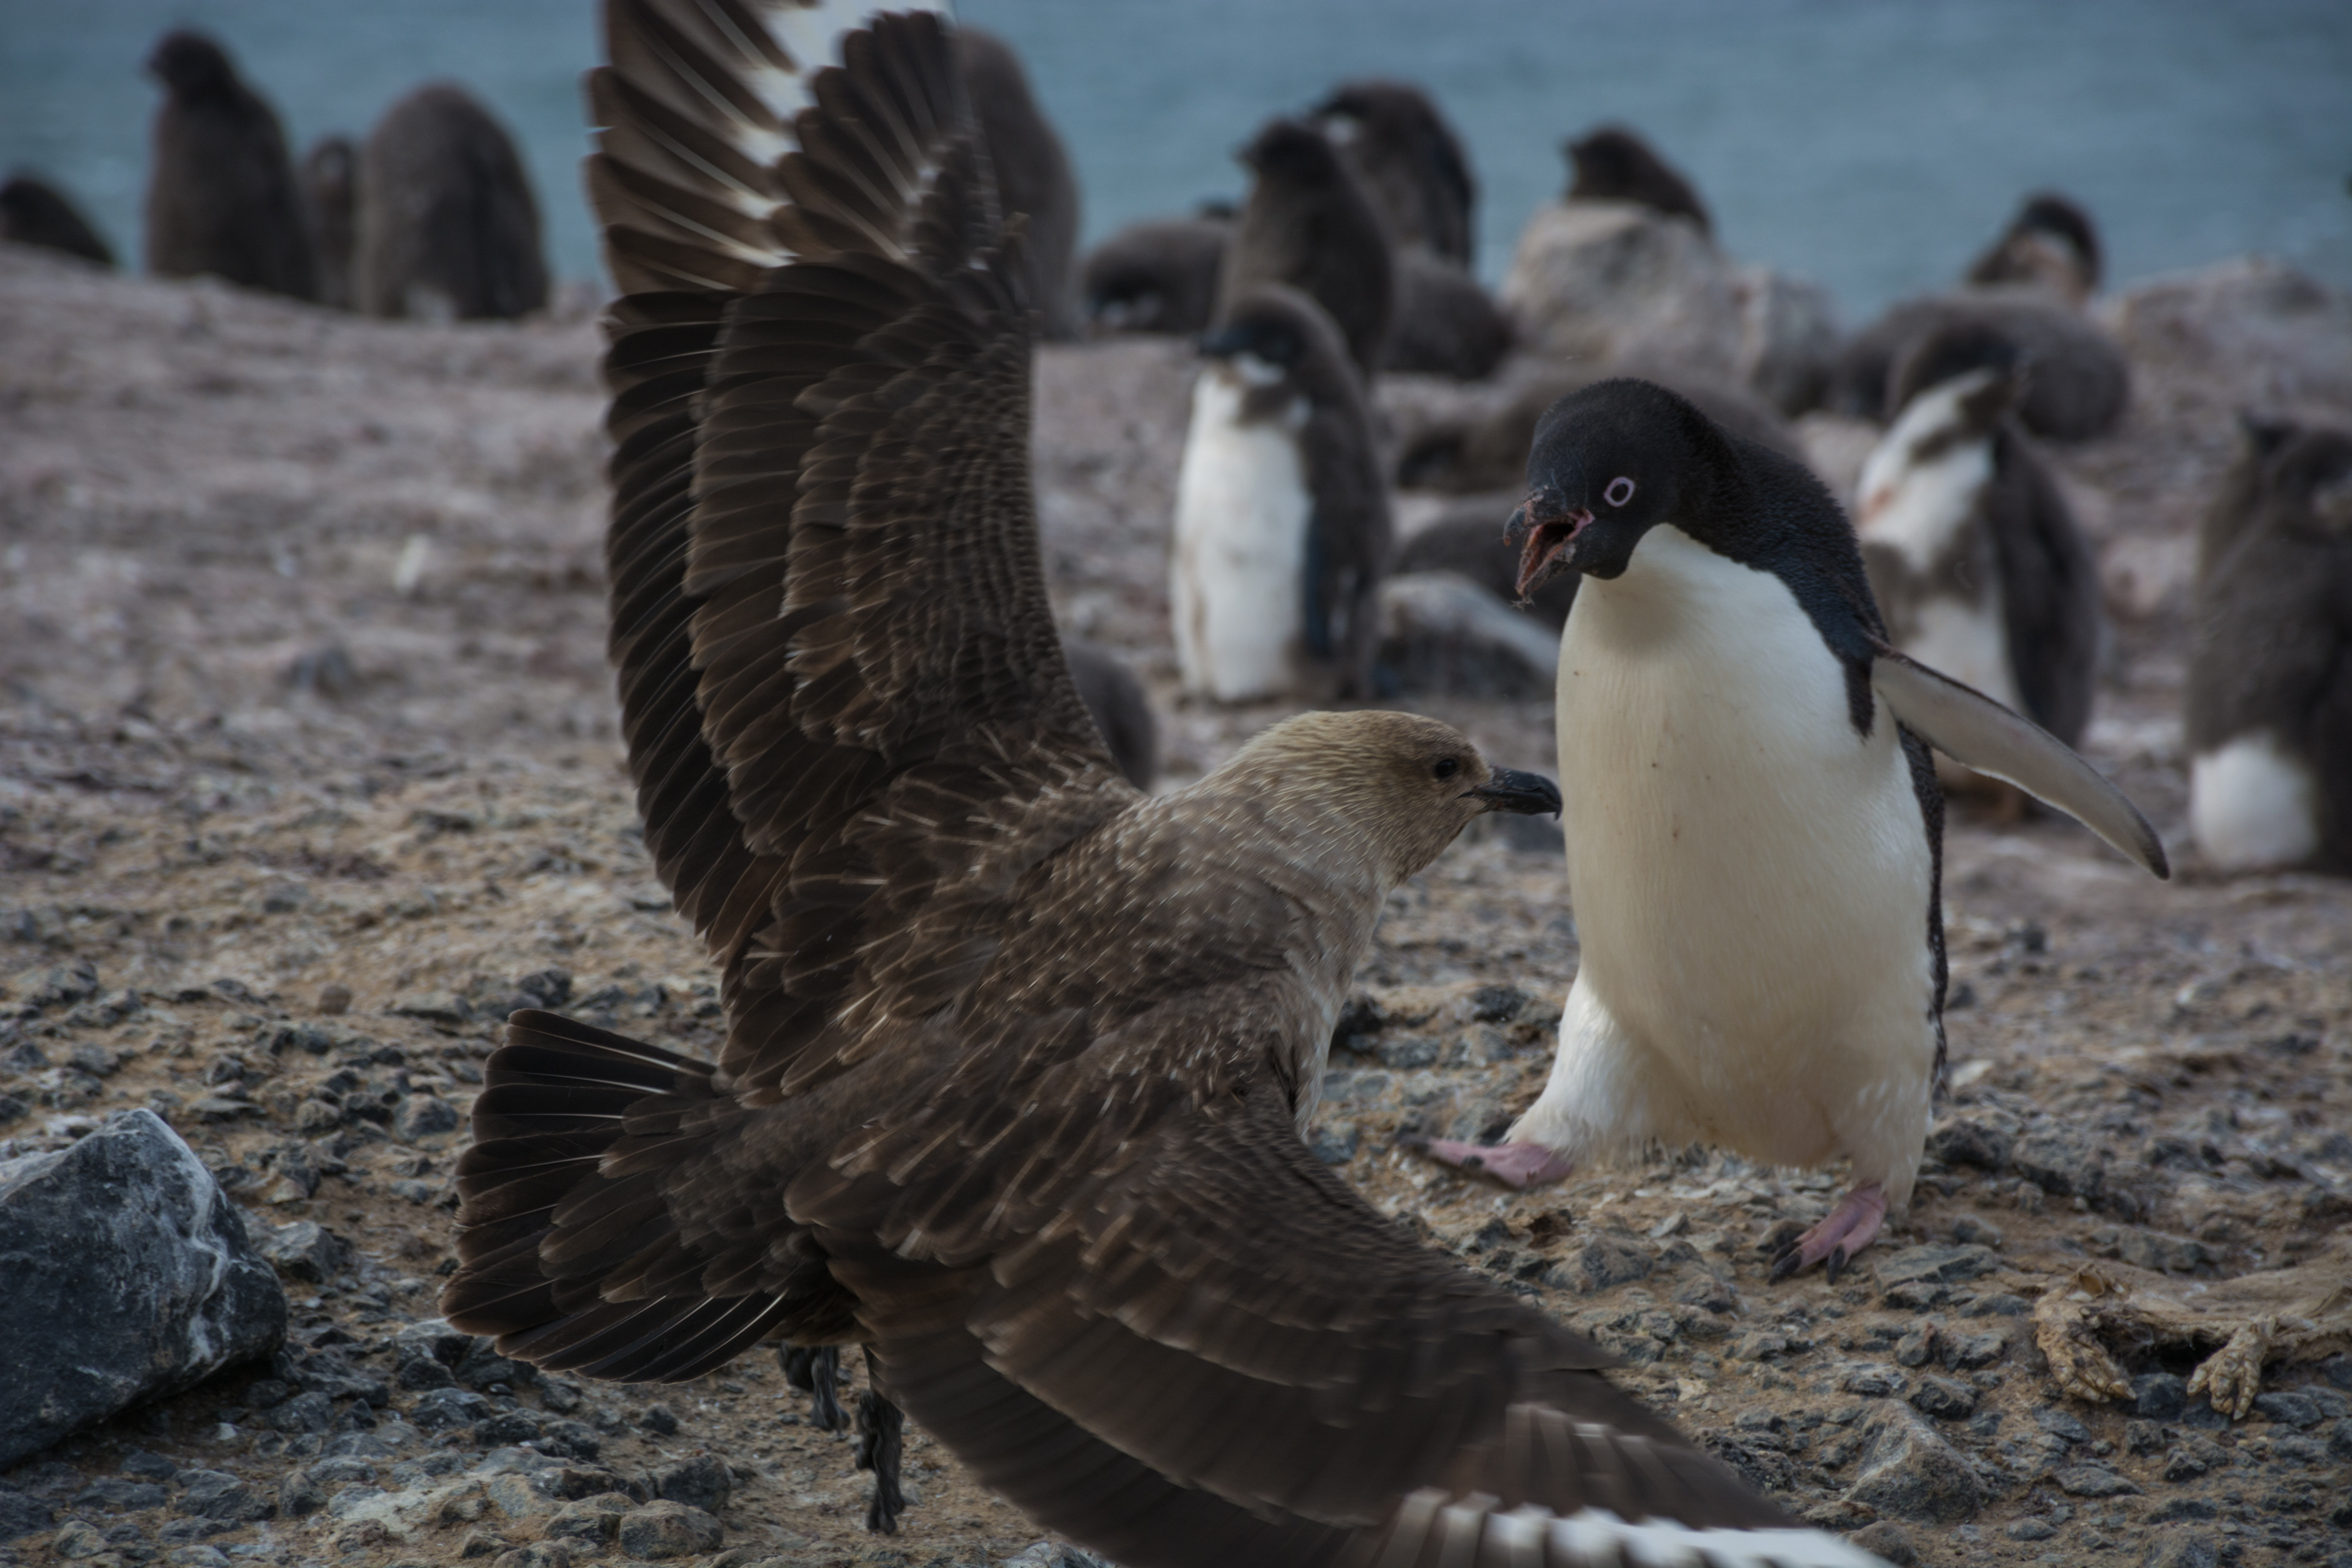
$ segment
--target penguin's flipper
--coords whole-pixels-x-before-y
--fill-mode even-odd
[[[2143,814],[2117,788],[2080,756],[2036,725],[1981,695],[1878,642],[1871,668],[1871,685],[1896,719],[1936,747],[1973,769],[2007,781],[2075,819],[2160,879],[2169,877],[2168,861],[2160,839]]]

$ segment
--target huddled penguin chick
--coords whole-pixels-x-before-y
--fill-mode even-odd
[[[1391,548],[1391,521],[1368,408],[1336,326],[1311,298],[1293,288],[1265,284],[1233,300],[1221,329],[1207,340],[1177,486],[1170,603],[1184,690],[1226,703],[1283,695],[1351,697],[1366,695],[1376,633],[1375,595]]]
[[[1892,416],[1893,379],[1906,357],[1919,341],[1948,327],[1971,322],[1991,329],[2013,342],[2033,371],[2015,410],[2021,425],[2032,434],[2047,440],[2070,442],[2092,439],[2111,430],[2124,413],[2129,396],[2129,366],[2119,346],[2093,320],[2039,287],[2010,285],[1968,288],[1899,303],[1846,341],[1832,370],[1824,404],[1832,413],[1884,423]]]
[[[2186,737],[2191,755],[2190,821],[2204,860],[2224,872],[2305,864],[2352,873],[2352,430],[2273,421],[2248,421],[2246,449],[2201,532],[2196,634],[2189,668]]]
[[[1602,200],[1635,203],[1664,214],[1688,217],[1703,233],[1711,234],[1711,217],[1690,182],[1655,152],[1643,138],[1627,127],[1605,124],[1565,143],[1561,149],[1570,166],[1571,177],[1565,200]]]
[[[111,250],[70,200],[59,190],[36,176],[19,171],[0,186],[0,240],[73,255],[110,268],[116,264]]]
[[[1401,250],[1419,250],[1465,271],[1475,264],[1476,183],[1461,141],[1428,95],[1408,82],[1365,80],[1341,84],[1310,113],[1365,182],[1388,220],[1391,235]]]
[[[1973,285],[2026,284],[2042,287],[2079,307],[2097,289],[2103,276],[2103,253],[2095,227],[2084,208],[2066,196],[2051,191],[2031,194],[2000,237],[1969,267],[1965,281]]]
[[[467,91],[453,83],[428,83],[388,108],[367,139],[360,162],[353,288],[358,308],[366,315],[440,321],[517,318],[544,307],[549,288],[539,213],[524,167],[504,129]]]
[[[2089,720],[2102,634],[2096,562],[2051,473],[2018,427],[2011,413],[2032,371],[2005,337],[1979,322],[1947,326],[1917,345],[1896,372],[1896,420],[1864,464],[1856,521],[1872,588],[1888,625],[1890,641],[1905,653],[2025,715],[2069,746],[2078,744]],[[1938,764],[1946,786],[1977,787],[1975,775]]]
[[[1363,183],[1319,129],[1296,120],[1279,118],[1266,124],[1238,155],[1255,175],[1225,257],[1220,285],[1219,319],[1229,319],[1236,304],[1260,285],[1283,284],[1311,297],[1339,328],[1350,358],[1367,383],[1381,362],[1391,330],[1395,300],[1394,264],[1386,226]]]
[[[268,103],[245,85],[222,46],[202,34],[180,29],[166,35],[151,53],[146,68],[167,91],[152,124],[152,157],[144,208],[146,269],[159,277],[215,276],[234,284],[310,300],[317,297],[315,267],[287,142],[278,117]]]
[[[351,310],[354,304],[352,276],[357,222],[358,152],[349,138],[333,134],[315,142],[304,158],[299,173],[302,198],[317,267],[320,302],[335,308]]]
[[[1395,255],[1395,305],[1391,329],[1381,361],[1382,369],[1397,372],[1435,374],[1465,381],[1481,380],[1492,373],[1512,346],[1513,329],[1508,317],[1474,276],[1458,267],[1414,249]]]
[[[1234,225],[1229,217],[1202,216],[1184,219],[1152,220],[1130,225],[1112,234],[1088,254],[1082,269],[1081,288],[1087,319],[1098,330],[1192,334],[1206,329],[1214,314],[1220,276]]]
[[[1041,313],[1047,336],[1066,340],[1077,336],[1079,321],[1072,284],[1074,253],[1080,225],[1080,192],[1064,143],[1038,104],[1018,55],[1005,40],[978,28],[961,26],[956,33],[957,59],[971,106],[992,163],[1001,211],[1027,218],[1024,246],[1030,279],[1032,306]]]
[[[1076,688],[1123,777],[1139,789],[1149,790],[1157,776],[1159,732],[1144,685],[1124,662],[1104,646],[1083,638],[1064,638],[1064,652]]]
[[[2161,843],[2130,802],[2064,746],[2010,711],[1909,660],[1886,643],[1853,532],[1830,495],[1799,461],[1727,434],[1689,402],[1651,382],[1612,379],[1566,397],[1539,425],[1512,536],[1520,546],[1522,593],[1565,571],[1583,578],[1561,639],[1556,687],[1565,850],[1582,950],[1548,1087],[1497,1148],[1435,1142],[1430,1154],[1516,1185],[1558,1178],[1581,1160],[1706,1141],[1769,1165],[1811,1166],[1850,1155],[1855,1186],[1775,1262],[1776,1277],[1825,1260],[1834,1272],[1909,1201],[1942,1060],[1941,798],[1929,744],[2074,813],[2158,875],[2166,873]]]

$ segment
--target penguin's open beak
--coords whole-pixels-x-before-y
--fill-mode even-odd
[[[1520,551],[1516,591],[1523,601],[1534,589],[1559,573],[1565,564],[1564,558],[1579,534],[1592,522],[1593,513],[1583,507],[1556,512],[1543,505],[1548,498],[1539,493],[1528,497],[1514,513],[1507,525],[1505,539]]]
[[[1486,802],[1487,810],[1532,815],[1559,813],[1562,803],[1559,789],[1549,779],[1531,772],[1504,768],[1494,768],[1487,781],[1466,793]]]

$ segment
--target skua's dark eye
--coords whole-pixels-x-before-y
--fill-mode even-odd
[[[1441,780],[1451,779],[1458,773],[1460,767],[1458,759],[1452,758],[1447,758],[1438,761],[1434,766],[1433,770],[1434,777]]]

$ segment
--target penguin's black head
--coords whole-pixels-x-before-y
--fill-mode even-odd
[[[1280,383],[1324,406],[1348,402],[1361,394],[1350,392],[1354,373],[1343,338],[1327,312],[1309,296],[1282,284],[1263,284],[1247,288],[1231,302],[1219,322],[1199,343],[1202,356],[1233,363],[1245,382],[1263,386]]]
[[[1289,118],[1272,119],[1237,154],[1240,161],[1264,177],[1313,183],[1339,177],[1336,149],[1319,128]]]
[[[1684,518],[1706,502],[1717,469],[1729,455],[1722,436],[1692,403],[1654,382],[1612,378],[1571,393],[1552,405],[1538,423],[1528,465],[1528,494],[1507,525],[1506,540],[1520,551],[1517,587],[1522,600],[1544,583],[1569,571],[1612,580],[1623,573],[1644,533],[1662,521]]]
[[[180,98],[191,98],[219,95],[227,92],[236,81],[235,69],[223,47],[207,36],[184,28],[167,33],[156,45],[146,62],[146,68]]]
[[[2073,250],[2084,267],[2088,284],[2094,288],[2099,284],[2103,264],[2102,249],[2095,225],[2084,208],[2068,197],[2056,192],[2041,192],[2031,194],[2011,224],[2011,233],[2037,233],[2051,235]]]

